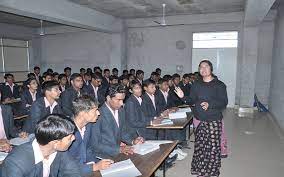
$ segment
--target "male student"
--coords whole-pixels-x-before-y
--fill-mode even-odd
[[[92,147],[94,152],[99,156],[104,158],[109,157],[114,157],[120,153],[129,154],[133,154],[133,149],[131,145],[145,142],[142,137],[137,137],[137,134],[134,132],[130,132],[127,128],[125,120],[125,111],[122,107],[125,96],[125,91],[121,85],[115,84],[117,85],[110,85],[107,93],[106,102],[101,106],[100,110],[100,119],[93,125],[92,130],[92,139],[93,144]]]
[[[25,83],[27,88],[24,89],[21,96],[21,112],[23,112],[25,114],[29,114],[30,112],[31,105],[38,99],[42,96],[41,91],[38,91],[38,83],[36,79],[34,78],[29,78]]]
[[[170,93],[173,97],[172,96],[174,106],[177,107],[183,104],[183,101],[176,95],[174,91],[176,87],[179,87],[180,79],[180,75],[176,73],[172,75],[172,84],[173,84],[170,88]]]
[[[110,83],[109,79],[110,75],[110,70],[108,69],[104,69],[103,74],[104,72],[104,75],[102,81],[102,86],[105,90],[106,89],[109,87],[109,81]]]
[[[64,67],[64,74],[66,75],[67,79],[67,85],[68,87],[71,86],[71,71],[72,71],[70,67],[66,67],[65,69]]]
[[[159,79],[158,84],[158,88],[155,93],[155,97],[157,100],[157,106],[159,106],[159,110],[164,111],[173,107],[174,107],[173,100],[169,91],[170,90],[169,88],[168,81],[165,79]]]
[[[24,126],[24,130],[29,133],[33,133],[37,122],[47,115],[52,114],[61,114],[62,112],[59,103],[55,100],[59,99],[60,93],[61,93],[59,89],[58,82],[54,81],[47,81],[43,83],[42,88],[44,96],[45,97],[38,98],[32,105],[30,111],[29,118],[25,120]]]
[[[83,79],[85,72],[86,74],[86,69],[84,68],[80,68],[80,74],[82,77]]]
[[[113,85],[114,84],[118,84],[119,82],[119,78],[115,75],[111,75],[109,79],[110,83],[109,81],[110,86],[112,84]]]
[[[49,81],[53,80],[53,74],[49,72],[44,72],[42,78],[43,78],[43,82]]]
[[[71,86],[63,92],[62,91],[61,98],[61,102],[62,110],[65,116],[72,117],[73,115],[72,101],[79,96],[82,95],[83,80],[80,74],[78,73],[73,73],[70,78],[71,84]]]
[[[92,73],[87,72],[87,74],[86,72],[82,78],[83,78],[83,88],[89,85],[91,81],[91,77]]]
[[[141,85],[143,85],[144,73],[145,72],[141,70],[137,70],[136,75],[136,79],[139,81]]]
[[[15,99],[20,98],[19,86],[18,85],[14,83],[14,78],[13,74],[7,73],[9,74],[5,74],[4,79],[5,79],[5,83],[2,88],[2,101],[8,101],[12,99]]]
[[[40,67],[36,66],[35,65],[34,70],[35,77],[39,85],[42,84],[43,80],[41,76],[40,75]]]
[[[74,116],[73,120],[76,126],[74,134],[76,138],[68,150],[70,154],[80,165],[81,173],[85,175],[91,174],[92,172],[108,168],[113,162],[112,160],[106,159],[101,160],[97,159],[95,154],[93,154],[90,148],[89,144],[91,144],[91,129],[92,125],[96,122],[99,117],[100,113],[98,109],[98,105],[90,96],[84,95],[77,98],[73,101]]]
[[[14,148],[9,154],[4,161],[2,165],[2,177],[81,177],[80,173],[79,168],[76,163],[73,159],[66,151],[74,139],[73,130],[74,132],[74,125],[69,121],[65,119],[58,115],[52,115],[47,116],[39,121],[36,125],[35,130],[35,139],[32,141],[21,145]]]
[[[119,77],[118,76],[118,72],[119,72],[117,68],[113,68],[112,71],[112,75]]]
[[[58,76],[59,84],[59,88],[61,92],[64,92],[67,88],[67,76],[65,74],[61,74]]]
[[[182,90],[183,91],[185,96],[189,96],[190,92],[190,82],[191,78],[189,74],[184,74],[182,78],[182,80],[179,84],[179,86]]]
[[[104,103],[105,99],[105,89],[101,87],[102,79],[102,75],[99,73],[97,72],[92,74],[91,84],[90,84],[84,88],[84,92],[91,96],[94,99],[101,105]]]

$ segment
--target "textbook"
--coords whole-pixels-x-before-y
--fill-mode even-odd
[[[186,112],[177,112],[173,113],[170,113],[169,115],[169,119],[182,119],[187,117],[187,116]]]
[[[134,177],[142,175],[140,171],[138,170],[130,159],[122,161],[112,164],[110,167],[110,168],[104,170],[100,170],[102,177]]]

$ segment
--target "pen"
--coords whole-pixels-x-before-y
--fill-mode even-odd
[[[97,159],[102,160],[104,159],[98,156],[96,156]]]

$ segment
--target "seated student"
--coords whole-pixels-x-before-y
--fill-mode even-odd
[[[34,70],[35,77],[39,85],[41,85],[43,81],[42,77],[40,75],[40,67],[36,66],[35,65]]]
[[[21,96],[21,107],[23,114],[29,114],[31,105],[39,98],[42,96],[40,91],[38,91],[38,84],[36,79],[34,78],[29,78],[25,83],[27,88],[25,89],[24,90]]]
[[[129,83],[130,83],[137,78],[135,78],[135,75],[134,75],[130,74],[128,75],[129,79]]]
[[[174,106],[177,107],[183,104],[183,101],[176,95],[174,91],[176,87],[179,87],[180,79],[180,75],[176,73],[177,74],[173,74],[172,79],[172,86],[170,88],[170,94],[172,95],[173,103]]]
[[[190,92],[190,86],[189,82],[190,84],[190,79],[191,79],[189,74],[184,74],[182,80],[179,84],[179,86],[182,90],[184,92],[185,96],[189,96]]]
[[[159,86],[155,93],[155,96],[157,100],[157,105],[159,106],[159,110],[162,111],[164,111],[173,107],[174,107],[173,100],[169,91],[170,90],[169,88],[168,81],[165,79],[160,79],[158,83]]]
[[[124,108],[126,113],[126,122],[127,126],[131,129],[130,131],[134,132],[138,131],[137,132],[146,139],[152,139],[155,133],[155,131],[148,129],[146,129],[146,126],[150,125],[151,120],[155,123],[157,119],[154,119],[155,116],[145,116],[141,106],[142,102],[142,97],[141,99],[142,93],[142,87],[139,81],[135,80],[133,80],[130,84],[130,86],[132,93],[126,102]]]
[[[42,88],[44,96],[44,97],[39,98],[33,103],[31,107],[29,116],[25,121],[24,126],[24,130],[29,133],[33,133],[37,122],[47,115],[52,114],[60,114],[62,113],[61,108],[58,102],[56,101],[59,97],[61,92],[60,92],[58,84],[56,81],[47,81],[43,83]]]
[[[157,84],[159,79],[159,77],[158,73],[154,72],[152,72],[150,78],[146,80],[153,80],[157,86]]]
[[[135,69],[130,69],[129,74],[133,75],[134,77],[136,73]]]
[[[109,81],[110,83],[109,79],[110,75],[110,70],[108,69],[104,69],[103,73],[104,71],[104,75],[102,81],[102,86],[105,90],[106,89],[109,87]]]
[[[111,75],[109,79],[110,82],[109,83],[110,85],[114,85],[119,83],[118,77],[114,75]]]
[[[78,165],[74,160],[66,151],[74,139],[75,139],[73,133],[74,129],[74,125],[69,121],[63,118],[59,115],[52,115],[47,116],[41,120],[36,124],[35,131],[35,139],[32,141],[21,145],[14,148],[9,154],[3,162],[2,167],[2,177],[65,177],[81,177],[80,171]]]
[[[93,74],[91,73],[93,72],[91,68],[87,68],[87,73]]]
[[[92,140],[93,144],[92,146],[94,153],[103,158],[110,157],[114,157],[120,153],[129,154],[133,154],[133,149],[131,145],[145,142],[144,139],[136,136],[137,134],[128,130],[126,125],[125,118],[125,111],[122,107],[125,96],[125,91],[121,85],[115,84],[117,85],[110,85],[107,94],[106,102],[101,106],[100,110],[100,117],[97,121],[92,127]]]
[[[156,68],[155,72],[160,76],[161,76],[161,74],[162,70],[160,68]]]
[[[87,86],[84,88],[84,92],[91,96],[94,99],[101,105],[104,103],[105,99],[105,90],[101,87],[102,79],[102,75],[99,73],[97,72],[92,74],[91,84]]]
[[[8,101],[12,99],[15,99],[20,98],[19,87],[17,84],[14,84],[14,78],[13,74],[7,73],[9,74],[5,74],[4,79],[5,77],[5,85],[3,85],[2,89],[1,93],[2,91],[2,101]]]
[[[73,101],[74,115],[73,120],[76,126],[74,134],[76,138],[68,150],[71,156],[75,158],[75,159],[80,165],[81,172],[86,175],[91,173],[91,172],[100,170],[108,168],[114,161],[108,159],[104,159],[100,161],[96,157],[92,152],[90,148],[89,144],[91,144],[91,129],[92,125],[96,122],[99,117],[100,113],[98,110],[98,105],[90,96],[84,95],[77,98]]]
[[[119,81],[123,80],[122,79],[122,77],[127,76],[128,76],[128,70],[123,70],[123,72],[121,76],[119,77]]]
[[[58,83],[59,81],[58,76],[59,78],[59,73],[55,72],[52,73],[53,80],[57,81]]]
[[[118,77],[118,72],[119,72],[117,68],[113,68],[112,71],[112,75]]]
[[[53,76],[52,73],[46,72],[44,72],[42,78],[43,78],[43,82],[41,83],[48,81],[52,81],[53,80]]]
[[[95,74],[97,72],[102,74],[102,70],[99,66],[95,66],[97,67],[94,67],[93,71],[94,71]]]
[[[70,67],[66,67],[65,69],[64,67],[64,74],[66,75],[67,79],[67,84],[66,84],[69,88],[71,85],[71,71],[72,71]]]
[[[136,79],[139,81],[141,85],[143,85],[144,73],[145,72],[141,70],[137,70],[136,75]]]
[[[85,68],[80,68],[80,74],[83,79],[84,75],[86,72]]]
[[[71,86],[63,92],[62,91],[61,98],[61,102],[62,110],[65,116],[72,117],[73,115],[72,101],[83,93],[82,89],[83,85],[83,80],[80,74],[78,73],[73,73],[70,78],[71,82]]]
[[[128,75],[123,75],[120,77],[121,81],[120,79],[120,84],[124,87],[125,91],[125,95],[124,104],[129,97],[130,95],[129,88],[130,90],[129,85],[129,79]]]
[[[91,77],[92,73],[87,72],[87,74],[86,72],[82,78],[83,78],[83,88],[89,85],[91,81]]]
[[[59,89],[62,93],[63,92],[67,89],[66,83],[67,85],[67,76],[65,74],[61,74],[58,76],[59,84]]]

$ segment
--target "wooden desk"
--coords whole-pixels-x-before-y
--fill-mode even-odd
[[[179,141],[175,141],[172,143],[168,144],[164,144],[160,145],[160,149],[153,152],[147,154],[143,156],[141,155],[135,154],[127,156],[128,155],[120,154],[114,158],[114,161],[117,162],[124,160],[126,160],[130,158],[135,165],[137,169],[141,172],[142,176],[140,177],[151,177],[152,175],[175,148],[178,142]],[[94,172],[94,173],[93,177],[101,177],[101,174],[98,172]],[[165,168],[163,171],[165,177]]]

